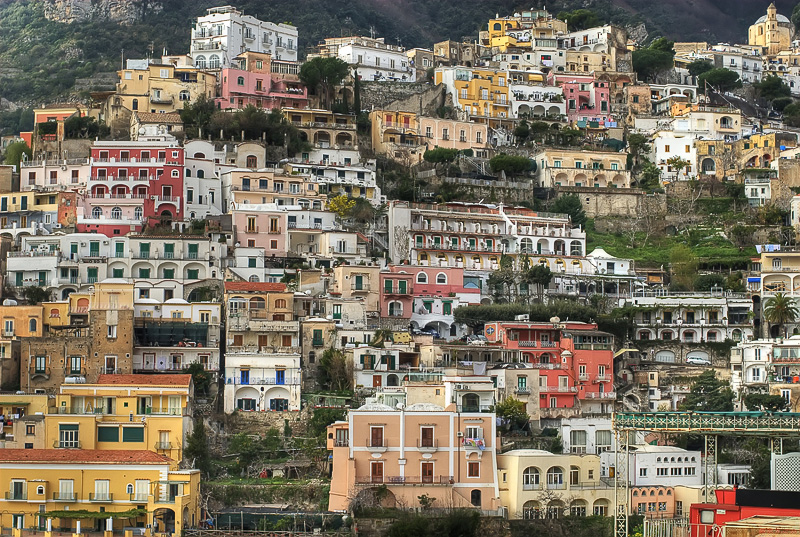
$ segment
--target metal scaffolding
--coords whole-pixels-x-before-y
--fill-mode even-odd
[[[629,465],[630,441],[638,430],[663,433],[703,435],[704,440],[704,497],[708,502],[717,487],[717,469],[718,441],[720,436],[753,436],[769,438],[771,453],[782,454],[783,438],[800,437],[800,413],[734,412],[623,412],[613,414],[612,421],[616,438],[614,480],[615,486],[615,537],[628,537],[628,522],[630,500],[629,491],[630,480]]]

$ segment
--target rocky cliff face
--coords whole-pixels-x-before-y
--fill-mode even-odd
[[[47,0],[44,2],[45,16],[51,20],[67,23],[87,21],[107,21],[125,24],[131,24],[139,20],[146,14],[159,12],[164,8],[161,0]]]

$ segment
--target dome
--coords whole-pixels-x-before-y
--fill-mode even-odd
[[[785,16],[780,14],[776,14],[776,18],[779,23],[791,24],[791,21]],[[767,15],[763,15],[753,24],[757,24],[765,22],[767,19]]]

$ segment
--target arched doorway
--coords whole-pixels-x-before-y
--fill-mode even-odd
[[[168,210],[165,210],[161,212],[160,217],[160,221],[161,225],[166,226],[170,226],[172,222],[173,218],[173,214]]]
[[[159,508],[154,511],[153,518],[154,531],[157,533],[175,533],[175,513],[172,509],[166,508]]]

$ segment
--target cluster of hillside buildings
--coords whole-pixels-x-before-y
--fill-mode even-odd
[[[432,76],[456,111],[447,118],[405,104],[370,110],[371,134],[358,140],[356,116],[324,110],[299,80],[298,35],[294,26],[264,22],[228,6],[211,9],[194,24],[189,55],[128,61],[100,108],[59,104],[35,109],[36,130],[22,135],[34,152],[17,170],[0,169],[0,249],[4,299],[0,309],[0,385],[23,393],[1,396],[4,448],[0,452],[6,491],[0,525],[50,530],[47,513],[78,505],[113,512],[141,509],[133,525],[171,533],[200,524],[197,471],[181,469],[195,393],[187,369],[198,364],[215,379],[211,390],[226,413],[296,412],[308,404],[334,404],[320,396],[319,369],[325,352],[341,351],[352,366],[347,380],[367,403],[327,429],[333,476],[329,508],[341,511],[385,485],[380,503],[415,507],[423,495],[437,507],[469,506],[519,519],[613,514],[614,437],[610,419],[613,410],[675,410],[688,392],[691,377],[711,366],[730,379],[739,396],[756,390],[782,396],[800,408],[800,340],[787,338],[761,320],[761,303],[780,291],[795,296],[800,253],[766,245],[746,276],[748,292],[670,293],[666,274],[587,246],[586,231],[563,215],[484,201],[429,204],[386,199],[378,183],[375,158],[364,158],[359,143],[409,166],[420,162],[425,150],[440,147],[469,151],[480,161],[515,143],[513,129],[523,121],[544,121],[554,133],[569,127],[596,141],[621,138],[625,129],[648,134],[664,183],[710,176],[744,181],[751,205],[773,202],[800,183],[796,134],[734,108],[703,102],[683,65],[700,57],[740,69],[743,80],[756,82],[764,71],[780,75],[799,94],[791,27],[772,7],[751,29],[748,46],[676,46],[680,82],[658,85],[636,81],[626,32],[612,25],[574,32],[545,9],[492,18],[476,42],[449,42],[409,50],[369,37],[327,38],[313,54],[343,59],[363,81],[412,83]],[[631,511],[653,518],[686,518],[693,503],[717,501],[703,496],[702,454],[639,439],[632,456]],[[621,200],[634,195],[626,151],[538,145],[531,153],[534,186],[578,193],[591,214],[600,193]],[[276,109],[303,134],[309,149],[279,159],[261,142],[186,140],[178,111],[203,95],[221,110]],[[604,297],[616,306],[630,306],[632,328],[623,340],[589,323],[566,319],[494,321],[478,329],[456,321],[455,309],[512,299],[531,300],[540,292],[545,296]],[[523,402],[534,426],[560,430],[564,454],[499,445],[494,406],[510,396]],[[488,277],[501,268],[537,265],[547,266],[554,276],[544,290],[517,281],[499,298]],[[70,117],[98,116],[118,135],[115,141],[70,140],[63,133]],[[375,221],[361,225],[330,207],[339,195],[373,206]],[[745,484],[748,467],[721,466],[718,483]],[[47,292],[36,304],[21,304],[33,287]],[[351,86],[336,89],[340,102],[353,102]],[[677,171],[666,163],[675,155],[690,162]],[[116,520],[98,522],[97,529],[122,529]],[[76,521],[61,517],[60,527],[72,532]]]

